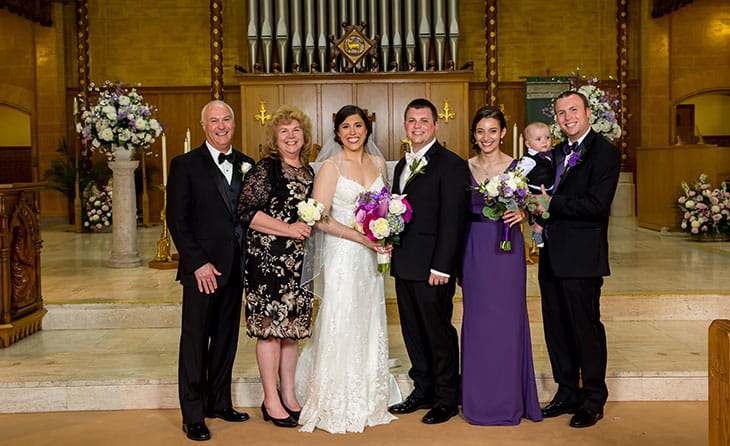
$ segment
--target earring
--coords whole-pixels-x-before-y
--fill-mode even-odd
[[[505,140],[501,139],[500,140],[500,144],[503,144],[503,141]]]

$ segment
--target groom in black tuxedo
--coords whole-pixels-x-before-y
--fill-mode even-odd
[[[591,114],[587,99],[581,94],[574,91],[566,91],[555,100],[556,120],[569,140],[554,150],[556,174],[552,198],[543,192],[543,198],[549,202],[550,217],[546,220],[545,245],[541,250],[538,276],[542,299],[542,309],[546,342],[554,377],[559,389],[553,399],[542,411],[544,417],[553,417],[568,413],[574,414],[570,422],[571,427],[590,427],[601,419],[608,392],[605,381],[607,354],[605,330],[600,320],[600,296],[603,277],[609,275],[608,248],[607,234],[610,209],[620,173],[620,154],[616,147],[590,128],[589,118]]]
[[[167,219],[172,237],[180,255],[177,277],[183,287],[182,319],[178,371],[180,404],[183,417],[183,429],[191,440],[209,440],[210,434],[203,417],[216,418],[237,422],[246,421],[249,416],[233,408],[231,394],[232,369],[236,353],[243,291],[242,274],[245,229],[236,217],[235,208],[242,183],[242,163],[253,165],[253,160],[240,152],[233,150],[231,144],[235,128],[234,113],[230,106],[222,101],[212,101],[204,106],[201,113],[201,124],[206,136],[206,142],[198,148],[175,158],[171,161],[168,189]]]
[[[412,365],[409,374],[414,382],[414,390],[406,400],[389,408],[393,414],[406,414],[421,409],[431,409],[423,418],[423,423],[434,424],[447,421],[458,413],[459,391],[459,354],[457,333],[451,322],[456,278],[459,272],[468,196],[468,175],[465,161],[439,144],[435,137],[439,125],[436,107],[426,99],[416,99],[406,107],[404,125],[406,134],[412,145],[412,150],[397,163],[394,174],[394,193],[405,194],[413,210],[413,218],[400,237],[400,245],[393,250],[391,274],[395,277],[397,298],[403,337]]]

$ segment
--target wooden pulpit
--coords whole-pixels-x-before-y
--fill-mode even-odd
[[[42,319],[47,311],[43,306],[41,291],[41,272],[40,255],[42,243],[39,226],[39,213],[40,191],[44,184],[37,183],[0,184],[0,347],[6,347],[42,328]]]
[[[708,354],[709,368],[708,373],[709,377],[708,381],[709,435],[709,446],[721,446],[730,444],[730,320],[714,320],[709,329],[709,345]]]

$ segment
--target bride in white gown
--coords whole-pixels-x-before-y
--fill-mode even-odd
[[[385,160],[364,149],[371,132],[371,124],[361,108],[351,105],[341,108],[335,118],[335,140],[340,146],[321,166],[315,180],[313,197],[328,208],[329,220],[318,222],[316,228],[325,232],[320,255],[322,259],[323,291],[312,337],[303,348],[296,372],[296,394],[303,407],[298,421],[302,426],[300,430],[310,432],[317,428],[333,433],[362,432],[365,427],[389,423],[396,418],[387,409],[394,380],[390,376],[388,366],[388,344],[383,275],[377,272],[376,252],[390,252],[391,247],[384,248],[352,228],[353,214],[359,194],[366,190],[380,190],[385,184]]]

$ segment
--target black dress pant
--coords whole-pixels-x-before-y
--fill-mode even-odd
[[[231,279],[227,285],[217,289],[215,293],[209,295],[199,292],[197,287],[184,287],[183,294],[182,322],[179,355],[178,373],[180,406],[185,424],[200,422],[204,421],[205,412],[222,410],[232,407],[231,390],[232,370],[237,348],[242,300],[242,284],[240,280]]]
[[[408,375],[413,379],[415,388],[412,394],[415,397],[454,407],[458,405],[459,393],[459,354],[457,333],[451,322],[455,284],[453,278],[446,285],[430,286],[424,281],[409,281],[396,278],[395,282],[402,332],[406,348],[412,365]]]
[[[545,337],[554,379],[558,384],[558,390],[555,399],[602,413],[608,394],[605,379],[607,359],[606,337],[604,327],[600,320],[600,294],[603,281],[601,277],[572,279],[555,277],[549,263],[547,248],[543,248],[540,256],[539,271],[539,282],[542,299],[542,309]]]

